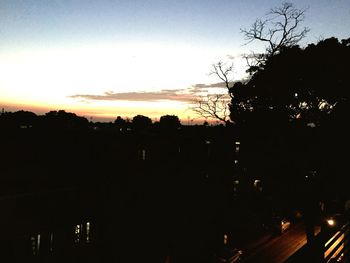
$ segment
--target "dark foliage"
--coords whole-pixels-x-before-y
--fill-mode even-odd
[[[285,48],[267,60],[261,69],[257,70],[246,83],[236,83],[230,90],[233,98],[230,106],[231,118],[240,134],[244,146],[241,154],[242,166],[247,167],[249,175],[267,178],[271,178],[270,182],[278,180],[285,180],[289,182],[301,180],[311,171],[315,171],[323,184],[342,186],[340,182],[344,181],[345,160],[342,152],[349,147],[349,130],[346,117],[349,106],[349,93],[350,81],[347,64],[350,59],[350,50],[349,39],[340,41],[334,38],[329,38],[303,48],[296,46]]]
[[[146,131],[150,128],[152,124],[152,120],[148,117],[141,115],[136,115],[132,120],[132,126],[134,130],[139,131]]]
[[[258,70],[247,83],[237,83],[229,90],[233,97],[230,108],[231,112],[231,119],[239,125],[243,126],[252,124],[256,121],[268,121],[272,120],[276,125],[296,121],[311,122],[317,125],[336,107],[340,104],[347,103],[349,98],[349,85],[350,81],[347,72],[347,64],[350,58],[350,51],[349,40],[344,40],[341,42],[334,38],[330,38],[319,42],[318,44],[312,44],[303,49],[296,46],[282,49],[280,53],[269,58],[262,69]]]
[[[159,126],[162,130],[167,131],[176,131],[181,125],[180,121],[178,117],[174,115],[165,115],[160,117]]]

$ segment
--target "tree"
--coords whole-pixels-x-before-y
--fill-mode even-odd
[[[223,82],[226,89],[231,98],[233,98],[231,93],[230,91],[233,85],[233,71],[234,67],[232,63],[228,65],[222,61],[220,61],[215,64],[212,65],[212,68],[210,73],[208,74],[215,76]]]
[[[119,126],[123,126],[126,122],[122,117],[118,116],[117,115],[116,121],[115,119],[114,124],[118,125]]]
[[[301,108],[295,98],[295,93],[285,92],[289,84],[284,82],[283,78],[278,77],[284,75],[284,73],[293,72],[292,67],[299,67],[297,60],[291,56],[292,50],[297,54],[299,49],[298,44],[306,35],[309,31],[308,27],[299,28],[305,17],[306,9],[296,9],[292,3],[285,2],[279,7],[272,8],[267,14],[264,19],[258,18],[249,29],[240,29],[248,44],[254,41],[259,41],[266,44],[264,53],[254,53],[243,56],[247,59],[248,68],[247,72],[251,73],[251,79],[244,83],[238,82],[231,87],[227,85],[228,90],[231,98],[230,109],[230,117],[232,122],[237,124],[244,125],[248,123],[250,119],[256,119],[259,123],[261,119],[260,114],[264,115],[267,114],[278,121],[285,112],[292,114],[297,114],[296,109]],[[265,70],[266,68],[276,64],[274,57],[287,49],[289,52],[283,53],[290,58],[283,57],[286,64],[279,64],[270,77],[273,83],[273,78],[278,78],[282,83],[273,91],[270,89],[257,88],[256,81],[262,73],[266,76],[269,69]],[[214,71],[219,78],[223,80],[232,68],[228,68],[228,71],[218,66],[218,70]],[[275,105],[272,101],[274,96],[279,99],[289,99],[288,104],[285,100],[283,103],[288,105],[288,109],[281,107],[276,101]],[[296,62],[290,67],[289,58]],[[265,83],[266,88],[270,86],[270,83]],[[302,95],[298,92],[298,96]],[[290,113],[294,110],[294,113]]]
[[[19,110],[21,111],[13,112],[5,112],[0,115],[0,126],[5,127],[3,128],[17,127],[17,128],[22,126],[25,127],[29,127],[34,126],[36,123],[37,125],[38,117],[35,113],[27,111]]]
[[[191,109],[200,116],[204,118],[214,119],[224,123],[230,122],[229,115],[229,107],[230,97],[226,94],[208,94],[205,96],[199,96],[193,101]]]
[[[114,122],[115,125],[118,130],[122,131],[122,129],[126,128],[127,122],[127,121],[122,118],[123,117],[117,116],[116,120]]]
[[[304,21],[306,9],[296,9],[293,4],[285,1],[280,7],[273,8],[269,11],[264,19],[260,18],[256,19],[255,21],[249,29],[241,29],[241,31],[245,37],[246,45],[254,41],[259,41],[265,43],[265,53],[255,54],[255,53],[245,56],[250,72],[253,72],[264,64],[265,61],[270,57],[280,52],[284,48],[298,45],[300,41],[304,38],[309,31],[308,27],[300,28],[300,24]]]
[[[245,56],[249,68],[247,71],[252,74],[256,72],[260,69],[263,69],[268,59],[278,54],[285,49],[297,46],[300,41],[304,38],[309,30],[307,27],[300,29],[300,24],[303,22],[306,9],[297,9],[290,3],[283,3],[281,7],[272,8],[268,13],[265,19],[257,19],[249,29],[240,29],[247,41],[247,44],[257,40],[267,44],[264,53],[257,54],[255,53]],[[212,65],[210,74],[215,76],[222,81],[227,91],[228,97],[223,94],[216,94],[204,96],[200,96],[193,102],[192,110],[202,117],[215,119],[227,123],[231,121],[234,123],[242,123],[246,122],[248,116],[252,117],[253,115],[248,113],[253,111],[255,99],[251,90],[246,88],[247,86],[241,82],[235,83],[233,80],[233,64],[227,64],[221,61]],[[230,112],[230,118],[228,118],[228,112]],[[228,96],[231,100],[229,104]]]
[[[222,81],[223,85],[226,90],[226,93],[221,93],[202,95],[193,100],[191,108],[196,114],[203,118],[207,119],[207,118],[216,120],[222,122],[226,124],[230,122],[229,113],[229,105],[230,99],[233,99],[232,95],[230,91],[233,85],[233,64],[228,64],[220,61],[214,64],[213,64],[209,75],[213,75]]]
[[[350,79],[347,72],[347,64],[350,59],[350,50],[349,39],[340,41],[334,38],[329,38],[303,48],[295,46],[282,49],[277,53],[266,60],[264,67],[256,71],[246,83],[235,83],[234,89],[234,98],[231,102],[231,117],[240,133],[242,142],[241,163],[246,167],[253,168],[261,174],[273,177],[270,181],[276,182],[282,175],[290,181],[302,178],[310,170],[318,171],[319,177],[331,176],[341,182],[346,163],[343,153],[349,146],[349,131],[346,119],[349,106],[349,91]]]
[[[133,117],[132,121],[132,125],[134,129],[134,130],[139,131],[143,131],[147,130],[151,127],[152,123],[152,121],[149,117],[141,115],[137,115]]]
[[[171,131],[177,130],[181,125],[181,123],[178,117],[179,116],[171,115],[165,115],[160,117],[159,125],[162,130]]]
[[[67,112],[63,110],[58,110],[60,111],[51,111],[42,116],[43,122],[43,124],[47,126],[48,128],[63,129],[74,129],[87,128],[89,123],[87,119],[83,117],[78,116],[74,113]]]
[[[319,42],[317,45],[312,44],[303,49],[296,46],[292,47],[286,47],[277,54],[267,59],[263,68],[259,69],[255,73],[247,83],[240,85],[235,85],[232,89],[234,93],[234,98],[231,102],[231,116],[232,120],[238,119],[237,113],[244,113],[252,116],[262,112],[265,114],[270,113],[275,116],[279,115],[280,120],[277,123],[286,122],[303,122],[306,124],[320,125],[323,120],[332,110],[337,104],[348,100],[346,62],[349,57],[349,47],[345,41],[339,42],[336,38],[331,38]],[[243,117],[247,123],[248,116]]]

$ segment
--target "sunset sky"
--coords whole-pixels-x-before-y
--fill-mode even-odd
[[[235,81],[245,77],[245,63],[241,58],[242,54],[263,48],[254,44],[244,46],[245,40],[239,29],[249,27],[256,18],[264,16],[269,9],[280,5],[283,1],[267,0],[180,0],[172,1],[158,0],[0,0],[0,107],[9,110],[25,109],[41,114],[50,110],[64,109],[95,120],[114,120],[118,115],[131,117],[141,113],[154,119],[166,114],[174,114],[185,120],[196,116],[188,109],[190,101],[199,94],[213,91],[218,81],[214,76],[209,76],[210,65],[220,60],[233,61],[235,68]],[[308,8],[303,25],[311,29],[303,44],[315,42],[322,38],[333,36],[341,39],[350,37],[350,0],[298,0],[293,2],[297,8]]]

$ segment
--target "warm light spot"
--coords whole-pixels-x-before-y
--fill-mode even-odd
[[[207,74],[209,65],[217,59],[218,53],[182,45],[175,46],[164,43],[105,43],[86,46],[65,46],[23,50],[19,52],[9,52],[0,54],[0,69],[2,73],[0,77],[0,98],[6,104],[29,105],[38,107],[54,109],[68,109],[74,112],[80,111],[86,116],[132,116],[142,114],[152,118],[171,113],[177,115],[182,119],[192,113],[188,111],[188,104],[183,101],[174,100],[154,101],[147,100],[141,101],[105,99],[93,100],[69,97],[76,95],[92,95],[103,96],[108,92],[114,93],[133,92],[157,92],[161,90],[186,90],[199,83],[212,83],[214,79]],[[174,72],[181,77],[174,77]]]
[[[335,225],[335,221],[332,219],[328,219],[327,222],[329,226],[334,226]]]
[[[226,234],[224,234],[224,245],[227,245],[228,241],[228,235]]]

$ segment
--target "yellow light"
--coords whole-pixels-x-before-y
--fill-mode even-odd
[[[225,246],[228,242],[228,237],[225,233],[224,235],[224,244]]]
[[[327,222],[329,226],[334,226],[335,225],[335,221],[332,219],[328,219]]]

